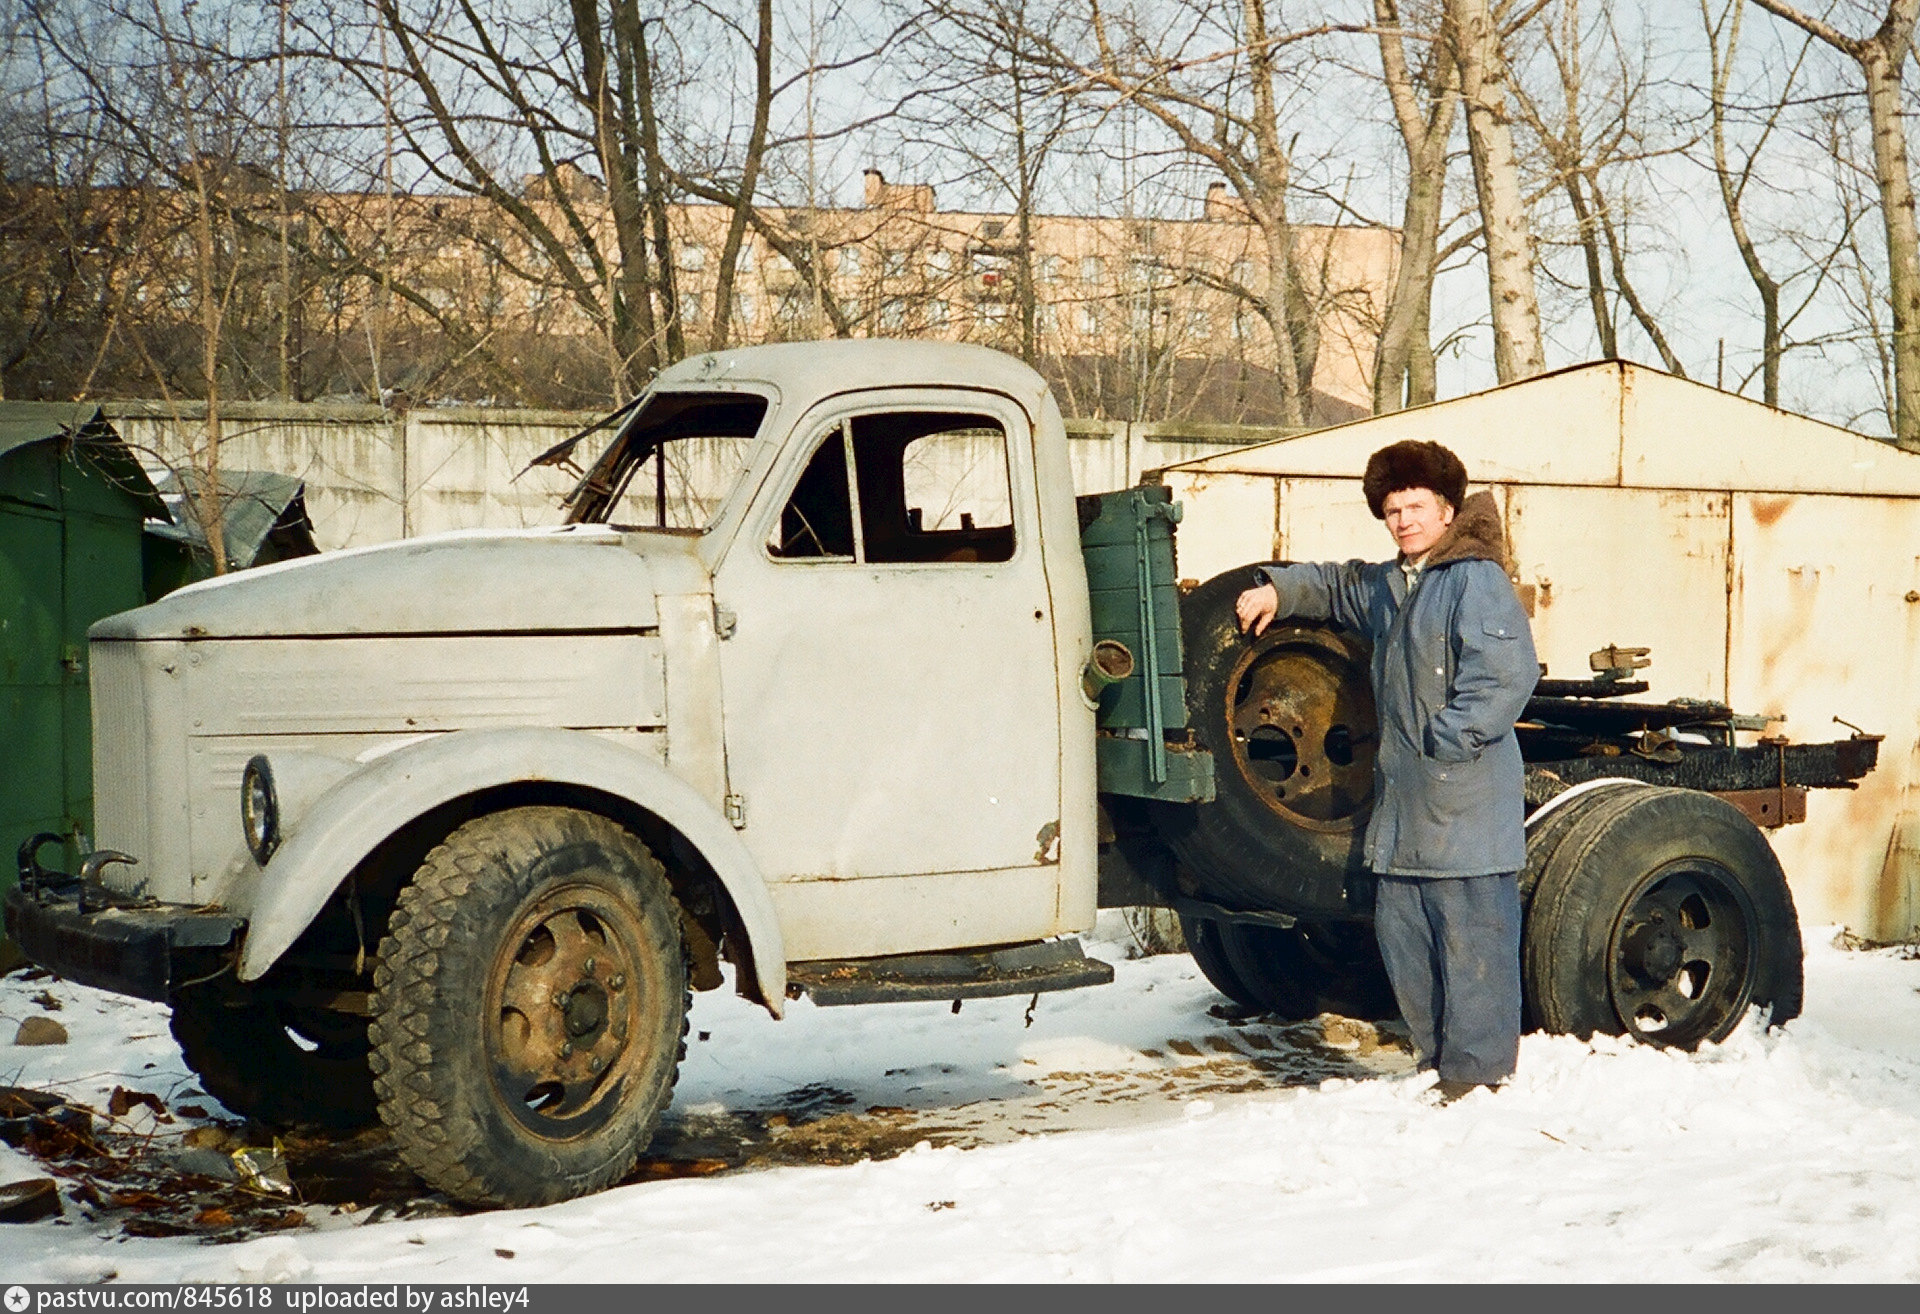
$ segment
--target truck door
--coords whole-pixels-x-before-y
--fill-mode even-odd
[[[1051,602],[1042,568],[1030,427],[1018,406],[992,395],[924,389],[831,402],[807,417],[758,498],[716,579],[716,603],[735,628],[721,646],[728,784],[745,822],[743,836],[772,883],[791,959],[852,957],[1031,939],[1061,930],[1057,865],[1042,834],[1060,818],[1059,720]]]

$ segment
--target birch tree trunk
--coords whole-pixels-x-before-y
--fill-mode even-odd
[[[1408,65],[1398,0],[1374,0],[1383,75],[1407,156],[1408,174],[1399,259],[1375,354],[1372,385],[1373,409],[1378,414],[1434,401],[1436,393],[1431,338],[1431,296],[1438,263],[1438,240],[1444,203],[1448,146],[1459,103],[1457,71],[1445,43],[1435,43],[1429,61],[1417,75]]]
[[[1524,190],[1521,183],[1508,106],[1508,75],[1500,32],[1485,0],[1446,0],[1445,34],[1459,68],[1462,99],[1466,109],[1469,145],[1484,233],[1496,375],[1501,384],[1531,376],[1544,370],[1544,355],[1535,274],[1535,258]]]

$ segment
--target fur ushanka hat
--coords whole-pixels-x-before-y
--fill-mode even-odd
[[[1363,477],[1363,492],[1371,513],[1378,519],[1384,519],[1384,498],[1394,492],[1417,488],[1431,489],[1457,510],[1463,500],[1467,482],[1467,472],[1461,460],[1449,449],[1435,442],[1406,440],[1379,449],[1370,456]]]

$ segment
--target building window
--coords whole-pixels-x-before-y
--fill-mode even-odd
[[[856,247],[844,247],[839,250],[838,257],[838,267],[841,274],[848,277],[858,277],[861,272],[861,250]]]
[[[699,271],[705,268],[708,254],[705,247],[697,244],[688,244],[681,247],[678,262],[681,269],[691,271]]]
[[[1079,315],[1079,328],[1082,333],[1091,335],[1099,333],[1101,328],[1101,318],[1098,306],[1089,303],[1081,305]]]
[[[885,276],[891,278],[904,277],[908,271],[908,253],[902,250],[888,250],[883,253],[883,271]]]
[[[1056,307],[1051,303],[1042,302],[1035,306],[1035,326],[1038,333],[1051,335],[1057,332],[1058,322]]]
[[[881,327],[886,330],[899,331],[905,327],[906,302],[899,298],[890,298],[883,303],[880,315]]]
[[[943,299],[935,299],[928,303],[927,312],[927,317],[930,327],[937,329],[945,329],[949,326],[950,320],[949,303]]]
[[[1242,287],[1251,288],[1253,276],[1253,266],[1251,261],[1244,259],[1233,262],[1230,271],[1230,278]]]
[[[701,319],[703,310],[702,297],[697,293],[688,292],[680,296],[679,317],[683,323],[694,323]]]
[[[755,322],[757,311],[757,301],[751,293],[738,293],[734,299],[734,312],[736,320],[742,325],[750,326]]]
[[[926,255],[926,269],[929,277],[938,279],[950,276],[953,271],[952,252],[945,248],[936,247],[929,250]]]
[[[1098,285],[1102,281],[1104,272],[1104,260],[1098,256],[1083,256],[1079,262],[1079,277],[1082,284],[1088,286]]]
[[[1036,274],[1038,281],[1051,284],[1059,281],[1061,273],[1061,265],[1060,256],[1053,254],[1039,256],[1037,263]]]
[[[1186,333],[1189,338],[1198,341],[1207,341],[1213,336],[1213,322],[1210,313],[1203,309],[1195,309],[1188,312]]]

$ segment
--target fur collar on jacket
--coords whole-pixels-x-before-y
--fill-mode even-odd
[[[1460,560],[1481,559],[1492,561],[1505,573],[1512,573],[1497,503],[1489,490],[1481,490],[1466,496],[1447,531],[1430,552],[1422,566],[1426,569]]]

